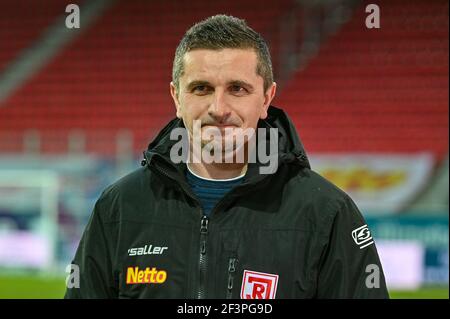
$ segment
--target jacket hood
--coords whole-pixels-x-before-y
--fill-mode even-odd
[[[269,106],[267,118],[258,122],[258,128],[278,128],[278,166],[282,163],[288,163],[298,165],[305,168],[310,168],[310,164],[303,146],[300,140],[297,132],[291,120],[284,111],[274,106]],[[150,164],[154,156],[163,157],[166,161],[170,161],[170,149],[179,140],[171,140],[170,135],[173,129],[178,128],[184,128],[183,120],[176,118],[170,121],[159,133],[149,145],[147,151],[144,151],[144,160],[142,165]],[[266,142],[268,143],[270,134],[266,134]],[[256,142],[261,144],[261,141]]]
[[[271,105],[268,110],[268,117],[264,120],[260,120],[258,127],[269,127],[278,128],[279,139],[278,144],[278,150],[281,161],[288,163],[295,162],[302,166],[311,169],[310,164],[305,150],[294,125],[288,115],[281,109]]]

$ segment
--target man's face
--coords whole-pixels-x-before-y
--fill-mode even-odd
[[[198,49],[186,53],[184,57],[184,72],[179,81],[179,92],[171,82],[171,93],[177,108],[177,117],[182,119],[192,139],[194,120],[201,120],[201,140],[203,146],[212,140],[208,133],[208,129],[215,127],[219,128],[222,135],[224,144],[226,138],[235,138],[224,133],[231,130],[235,133],[237,127],[244,130],[249,128],[256,129],[258,120],[267,118],[267,109],[274,96],[276,88],[275,82],[265,93],[262,77],[256,73],[257,63],[257,55],[255,51],[250,49],[230,49],[214,50]]]

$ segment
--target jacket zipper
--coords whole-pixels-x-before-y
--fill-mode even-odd
[[[206,255],[207,247],[207,239],[209,218],[203,214],[202,209],[200,214],[204,216],[201,218],[200,233],[200,243],[199,266],[199,284],[197,294],[197,299],[204,299],[206,295],[206,289],[205,287],[206,283],[207,261],[207,253]],[[228,290],[227,297],[231,298],[234,278],[235,266],[237,259],[232,257],[229,261],[233,260],[233,267],[229,266]],[[191,194],[190,190],[188,190],[179,182],[180,187],[193,199],[201,206],[197,199],[193,196]],[[171,179],[175,179],[172,177],[161,168],[156,165],[154,167],[162,174]],[[223,197],[216,205],[211,212],[211,214],[218,209],[224,200]]]
[[[231,258],[229,259],[228,274],[227,299],[231,299],[232,298],[232,294],[234,282],[234,278],[236,269],[237,259],[235,258]]]
[[[208,227],[209,219],[207,216],[203,216],[201,220],[200,233],[200,244],[199,267],[199,284],[197,298],[200,299],[204,299],[205,297],[206,271],[207,273],[207,253],[206,255],[207,247],[206,248],[207,241]]]
[[[200,243],[199,266],[199,284],[197,292],[197,299],[204,299],[206,294],[205,291],[206,278],[207,264],[207,260],[206,249],[208,229],[209,218],[203,214],[202,208],[200,212],[202,216],[200,228]],[[181,183],[177,184],[194,200],[197,202],[198,206],[202,207],[201,206],[197,199],[191,194],[190,190],[186,189]],[[156,165],[153,166],[162,174],[171,179],[175,179],[172,177],[161,168]]]

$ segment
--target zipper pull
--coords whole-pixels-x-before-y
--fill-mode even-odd
[[[207,216],[203,216],[201,220],[201,224],[200,231],[202,239],[201,244],[200,251],[201,255],[205,255],[206,253],[206,236],[208,232],[208,224],[209,220]]]
[[[231,272],[235,272],[236,268],[235,270],[236,264],[236,258],[230,258],[229,263],[228,271]]]
[[[234,283],[234,274],[236,270],[236,266],[237,260],[236,258],[231,258],[229,259],[228,276],[227,295],[227,299],[231,299],[232,298],[232,294]]]
[[[234,279],[233,277],[229,277],[228,280],[228,285],[227,289],[228,287],[227,299],[231,299],[233,287]]]
[[[202,241],[201,245],[201,249],[200,251],[203,256],[206,252],[206,242],[204,241]]]
[[[209,220],[207,216],[203,216],[201,221],[201,225],[200,232],[202,234],[207,234],[208,232],[208,222]]]

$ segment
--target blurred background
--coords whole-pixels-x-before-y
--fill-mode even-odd
[[[275,75],[279,90],[273,104],[286,110],[293,119],[310,158],[313,168],[351,195],[367,220],[377,244],[392,298],[448,298],[449,268],[448,244],[449,182],[448,160],[449,44],[448,1],[389,0],[384,1],[324,0],[233,1],[227,0],[208,1],[98,0],[73,1],[58,0],[0,0],[0,298],[62,298],[65,288],[66,266],[70,263],[95,201],[106,186],[140,166],[141,153],[163,125],[175,116],[175,109],[169,93],[172,63],[176,46],[186,30],[197,21],[221,12],[243,18],[269,42]],[[76,3],[81,13],[80,28],[66,28],[66,5]],[[379,28],[369,28],[377,22],[366,9],[371,2],[379,6]]]

